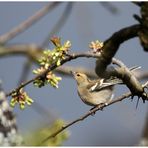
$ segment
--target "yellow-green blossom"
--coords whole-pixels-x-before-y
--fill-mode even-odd
[[[28,96],[26,92],[23,91],[23,89],[20,89],[19,91],[12,94],[12,98],[10,102],[10,104],[13,108],[16,104],[19,104],[20,108],[23,109],[24,109],[26,104],[29,105],[31,105],[33,102],[33,100]]]
[[[38,75],[40,74],[50,67],[52,64],[56,64],[57,66],[57,67],[61,65],[61,61],[64,59],[65,59],[67,53],[71,46],[71,42],[70,41],[66,41],[63,46],[61,43],[61,39],[58,37],[53,37],[49,40],[54,44],[55,48],[52,50],[47,49],[43,51],[43,53],[42,57],[38,60],[41,67],[41,68],[36,69],[38,70],[33,70],[33,73]],[[50,71],[50,72],[45,75],[47,76],[41,77],[37,79],[33,82],[35,86],[40,87],[41,87],[49,83],[51,85],[54,87],[58,88],[58,83],[61,79],[61,77],[58,77]]]

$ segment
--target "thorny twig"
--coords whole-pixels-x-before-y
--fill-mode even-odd
[[[95,113],[97,112],[95,111],[101,110],[106,107],[121,101],[125,99],[130,97],[131,95],[132,97],[132,93],[131,92],[127,92],[129,93],[126,93],[117,98],[113,100],[109,103],[107,105],[103,104],[95,107],[95,108],[91,110],[79,118],[73,121],[62,127],[54,133],[47,137],[43,140],[42,141],[39,145],[40,145],[50,139],[53,138],[66,129],[76,123],[85,119],[91,115]],[[146,87],[148,84],[148,83],[147,81],[144,85],[143,83],[143,87]]]
[[[140,83],[130,70],[123,62],[117,59],[113,58],[112,61],[113,64],[117,64],[120,68],[116,70],[117,72],[116,76],[117,74],[118,75],[117,77],[121,78],[122,80],[127,86],[133,94],[140,96],[143,94],[143,89]]]

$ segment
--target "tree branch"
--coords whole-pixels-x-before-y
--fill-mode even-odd
[[[112,61],[120,66],[120,68],[111,70],[109,72],[109,76],[113,75],[119,77],[117,78],[121,78],[123,81],[131,91],[132,93],[136,95],[141,96],[143,95],[143,90],[140,83],[139,82],[133,74],[122,62],[118,60],[118,62],[114,57]],[[27,49],[23,46],[21,46],[21,50],[18,48],[14,47],[16,46],[10,48],[14,49],[13,48],[16,50],[11,50],[9,47],[9,51],[14,51],[12,53],[16,52],[20,54],[20,52],[24,54],[24,53],[28,52],[29,56],[36,60],[37,62],[38,56],[41,56],[41,50],[40,50],[35,46],[29,46],[31,50],[25,50]],[[89,58],[90,57],[99,59],[103,56],[102,55],[101,53],[96,53],[86,52],[84,53],[80,53],[68,55],[65,59],[61,61],[61,65],[62,65],[67,62],[80,57],[85,57]],[[42,76],[43,77],[50,71],[56,69],[57,67],[56,63],[49,67],[49,69],[45,70],[42,74],[38,75],[34,78],[21,84],[20,86],[13,90],[9,93],[7,94],[8,96],[12,94],[15,91],[17,91],[23,87],[31,83],[35,80]],[[8,51],[8,50],[0,50],[1,51],[0,55],[6,54]],[[145,100],[144,98],[143,101]],[[19,51],[17,50],[19,49]],[[35,57],[32,57],[33,56]]]
[[[135,76],[136,75],[133,75],[132,70],[128,69],[130,68],[127,68],[125,64],[119,60],[118,60],[114,58],[112,58],[112,62],[113,64],[117,64],[120,68],[113,70],[112,75],[114,75],[121,79],[122,79],[122,80],[127,86],[133,94],[140,96],[143,94],[143,90],[142,86]]]
[[[63,131],[67,128],[78,122],[83,120],[89,116],[95,113],[96,111],[101,110],[105,107],[105,104],[97,106],[92,110],[91,110],[84,115],[77,119],[73,121],[62,127],[54,133],[47,137],[42,141],[40,145],[50,139],[53,138]],[[117,99],[109,103],[108,106],[116,102],[122,101],[124,99],[131,96],[131,95],[130,91],[129,93],[127,93],[123,95]]]
[[[102,55],[99,59],[98,58],[96,62],[96,66],[95,70],[98,76],[102,75],[106,69],[106,67],[110,64],[112,59],[115,55],[117,51],[119,48],[120,44],[121,44],[125,41],[138,36],[138,33],[140,29],[140,25],[132,25],[134,26],[130,26],[122,29],[117,32],[116,32],[109,38],[104,42],[104,46],[102,47],[101,54]]]
[[[33,44],[27,44],[29,45],[24,44],[26,45],[14,45],[4,46],[0,46],[0,57],[2,57],[14,55],[14,56],[19,55],[27,56],[28,58],[32,58],[32,61],[36,63],[37,65],[37,59],[42,55],[41,51],[44,49],[40,47]],[[71,75],[70,71],[78,71],[84,73],[90,77],[91,78],[95,78],[99,77],[95,74],[95,70],[94,72],[91,70],[85,69],[87,68],[79,67],[68,66],[62,65],[64,66],[57,67],[55,71],[56,72],[62,74],[64,77],[64,75],[68,76],[72,76]],[[147,80],[148,78],[148,71],[143,71],[145,72],[139,71],[133,71],[134,74],[138,79],[143,80]]]
[[[141,84],[139,82],[131,72],[130,69],[129,71],[125,66],[118,69],[113,70],[115,69],[112,70],[114,71],[110,71],[110,75],[113,75],[118,77],[122,79],[131,91],[134,95],[138,95],[138,96],[143,98],[143,101],[146,101],[144,100],[148,98],[145,98],[144,90],[142,88]],[[14,92],[16,92],[20,90],[20,89],[33,82],[37,79],[41,77],[45,77],[48,72],[53,70],[57,68],[58,67],[56,63],[53,64],[47,69],[43,71],[43,72],[32,79],[23,83],[22,83],[15,89],[14,89],[7,94],[7,96],[13,95],[11,94]],[[73,60],[77,58],[83,57],[88,58],[98,58],[96,59],[100,58],[101,54],[100,53],[96,54],[95,52],[95,54],[90,52],[86,52],[84,53],[80,53],[72,54],[67,56],[61,61],[61,65],[62,65],[67,62]],[[114,61],[115,61],[114,57],[113,60]],[[122,64],[121,66],[123,66]]]
[[[9,92],[11,93],[7,93],[7,96],[9,96],[13,94],[13,92],[16,92],[27,85],[31,83],[37,79],[41,77],[44,77],[48,72],[53,70],[57,68],[57,64],[55,63],[52,65],[42,73],[38,75],[32,79],[20,84],[19,86],[11,91]],[[61,65],[62,65],[67,62],[73,60],[77,58],[83,57],[88,58],[93,57],[91,58],[96,58],[100,57],[100,54],[95,54],[88,52],[84,53],[82,53],[72,54],[68,56],[64,59],[61,61]]]
[[[86,114],[75,120],[62,127],[54,133],[47,137],[43,140],[42,141],[39,145],[43,144],[43,143],[52,138],[53,138],[66,129],[76,123],[82,121],[91,115],[95,114],[98,110],[101,110],[105,108],[106,107],[121,101],[125,99],[130,97],[131,96],[132,96],[131,92],[127,92],[129,93],[126,93],[119,97],[114,100],[113,100],[109,103],[107,104],[109,105],[102,104],[97,106],[93,109],[86,113]],[[143,86],[143,87],[147,86],[147,84],[146,82]]]

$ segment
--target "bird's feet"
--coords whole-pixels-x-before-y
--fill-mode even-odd
[[[107,105],[107,103],[102,103],[100,104],[96,106],[95,106],[89,110],[89,111],[93,117],[95,115],[96,111],[92,111],[96,108],[99,108],[102,112],[105,105],[106,107]]]
[[[95,114],[96,113],[91,111],[96,108],[96,106],[92,108],[89,110],[89,111],[93,117],[95,115]]]

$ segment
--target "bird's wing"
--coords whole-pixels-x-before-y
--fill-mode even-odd
[[[91,92],[96,91],[98,91],[107,87],[116,85],[117,84],[123,84],[123,81],[121,79],[115,78],[111,78],[109,79],[102,79],[98,81],[92,81],[94,82],[90,85],[89,89]]]
[[[99,80],[95,81],[97,80],[91,81],[90,82],[87,86],[87,88],[90,92],[95,91],[99,88],[100,88],[104,80],[105,79],[100,79],[102,80]]]

